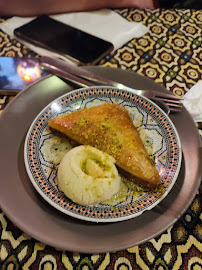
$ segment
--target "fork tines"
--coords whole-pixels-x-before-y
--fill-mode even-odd
[[[169,106],[170,110],[173,112],[180,112],[182,108],[182,104],[183,105],[181,101],[182,101],[182,98],[180,97],[175,96],[171,94],[165,93],[157,93],[155,96],[155,98],[163,102],[168,106]]]
[[[156,97],[163,98],[167,98],[175,100],[182,100],[182,98],[169,93],[166,93],[162,92],[164,93],[158,92],[157,92],[155,96]]]

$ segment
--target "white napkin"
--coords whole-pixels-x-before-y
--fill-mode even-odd
[[[130,22],[125,19],[117,13],[109,9],[103,9],[103,10],[87,12],[79,12],[57,15],[49,16],[57,20],[70,25],[86,32],[110,42],[114,45],[114,50],[116,50],[134,38],[138,38],[144,35],[148,32],[148,28],[144,25],[140,23]],[[36,17],[29,17],[25,18],[19,17],[14,17],[9,20],[1,24],[0,26],[3,31],[12,37],[14,37],[14,29],[19,27],[24,24],[34,19]],[[20,40],[20,42],[24,44],[31,49],[40,55],[59,56],[56,54],[46,50],[30,44],[24,41]]]
[[[202,120],[202,81],[200,81],[195,85],[184,95],[183,100],[183,104],[192,116],[195,122],[201,122]]]

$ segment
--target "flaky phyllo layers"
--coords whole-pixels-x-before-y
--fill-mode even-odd
[[[90,145],[110,155],[115,159],[116,165],[135,181],[145,187],[150,188],[155,188],[160,182],[160,177],[156,167],[149,156],[127,110],[117,104],[104,103],[95,107],[87,108],[57,116],[57,117],[50,119],[49,124],[50,127],[65,134],[72,139],[83,145]]]

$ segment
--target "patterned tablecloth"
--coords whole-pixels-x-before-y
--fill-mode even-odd
[[[182,270],[192,269],[197,270],[202,269],[202,257],[201,253],[202,249],[202,235],[201,212],[202,204],[201,191],[199,189],[193,201],[183,216],[172,226],[167,231],[145,243],[128,249],[112,253],[100,254],[84,254],[65,251],[60,251],[43,243],[39,242],[25,234],[12,223],[0,209],[0,269],[70,269],[140,269],[144,270],[148,269],[184,269]],[[202,10],[155,10],[121,9],[123,10],[115,10],[129,21],[141,22],[149,27],[149,33],[142,37],[133,39],[123,47],[108,56],[99,63],[99,65],[133,71],[153,79],[155,82],[163,84],[168,90],[172,91],[175,95],[182,96],[197,82],[202,79]],[[38,56],[17,41],[11,38],[1,31],[0,34],[0,56]],[[0,112],[13,97],[0,96]],[[201,123],[197,123],[200,135],[202,134]],[[7,18],[0,18],[2,23]]]

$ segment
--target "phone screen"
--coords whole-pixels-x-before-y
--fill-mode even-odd
[[[20,91],[23,90],[30,85],[44,77],[48,75],[47,71],[40,70],[38,61],[31,58],[0,57],[0,94],[11,95],[16,94]]]
[[[14,30],[14,34],[18,37],[38,46],[51,50],[70,58],[82,64],[94,64],[100,60],[106,55],[110,53],[113,49],[113,45],[111,43],[101,39],[77,29],[70,26],[62,23],[44,15],[39,17],[28,23]]]

